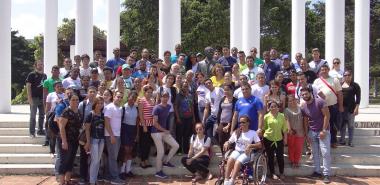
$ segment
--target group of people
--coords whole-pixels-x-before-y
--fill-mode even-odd
[[[208,170],[212,145],[218,145],[224,152],[234,143],[233,151],[229,157],[225,177],[225,184],[233,184],[242,164],[248,161],[252,151],[264,147],[268,158],[269,176],[275,179],[284,178],[284,147],[288,147],[289,160],[293,168],[299,168],[305,140],[310,147],[315,165],[313,176],[322,177],[320,166],[320,153],[322,153],[324,182],[329,182],[331,160],[330,155],[330,147],[335,149],[337,142],[337,131],[340,131],[340,144],[346,144],[345,134],[348,127],[348,145],[353,146],[354,117],[358,114],[358,106],[360,102],[360,86],[352,80],[352,72],[340,70],[340,60],[335,57],[331,71],[326,61],[320,58],[319,50],[315,48],[312,52],[313,59],[309,63],[299,52],[292,63],[289,54],[283,54],[279,57],[275,48],[263,52],[263,59],[257,58],[257,49],[253,47],[247,55],[236,48],[222,47],[221,52],[211,47],[206,47],[203,53],[183,54],[182,47],[179,43],[175,48],[175,53],[166,50],[162,59],[151,56],[147,49],[142,49],[140,57],[137,50],[132,49],[126,60],[120,58],[120,48],[113,49],[114,56],[106,61],[99,50],[95,52],[95,58],[91,63],[88,54],[74,56],[74,65],[70,58],[64,58],[63,67],[53,66],[49,79],[43,72],[43,63],[40,59],[35,62],[35,70],[28,75],[26,83],[30,108],[30,136],[35,138],[36,114],[38,109],[38,135],[46,135],[45,146],[50,146],[50,154],[56,158],[55,171],[60,184],[70,183],[74,160],[79,147],[80,153],[80,182],[93,184],[102,179],[107,180],[114,184],[123,184],[125,179],[134,176],[132,172],[132,161],[136,155],[139,159],[141,168],[152,168],[149,159],[152,145],[156,150],[156,177],[167,178],[162,167],[176,167],[169,162],[175,154],[183,155],[181,162],[192,173],[194,182],[206,178],[211,179],[212,175]],[[280,174],[275,174],[274,165],[275,155]],[[43,129],[45,114],[46,118],[45,133]]]

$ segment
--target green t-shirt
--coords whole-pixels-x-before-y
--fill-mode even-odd
[[[275,118],[269,111],[264,117],[264,137],[269,140],[272,141],[279,141],[283,139],[283,137],[282,133],[285,133],[287,130],[287,126],[284,114],[279,112]]]
[[[45,88],[48,90],[48,94],[49,93],[56,91],[54,89],[54,83],[57,82],[62,81],[62,79],[61,78],[55,79],[54,79],[51,77],[47,79],[43,82],[43,88]]]
[[[263,60],[259,58],[255,58],[255,63],[254,63],[256,67],[258,67],[263,64],[264,64],[264,61]]]
[[[245,65],[239,63],[239,69],[240,73],[244,70],[248,68],[247,64],[243,64]]]

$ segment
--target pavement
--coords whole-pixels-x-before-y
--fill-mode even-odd
[[[167,179],[160,179],[153,176],[138,176],[131,179],[126,180],[126,185],[167,185],[192,185],[190,178],[178,176],[171,176]],[[34,176],[0,176],[0,185],[59,185],[56,181],[54,176]],[[380,185],[380,177],[345,177],[337,176],[331,178],[331,185]],[[298,185],[315,184],[320,185],[324,183],[320,180],[311,179],[306,177],[286,177],[285,180],[267,180],[267,185]],[[208,181],[201,181],[197,184],[213,185],[217,179],[213,178],[215,179]],[[107,185],[109,184],[103,183],[99,183],[99,185]],[[242,184],[239,181],[235,184]],[[73,180],[77,183],[77,178]]]

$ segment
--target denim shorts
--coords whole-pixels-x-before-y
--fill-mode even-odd
[[[233,159],[240,162],[242,164],[244,164],[250,161],[251,157],[246,155],[247,154],[243,151],[238,151],[234,150],[230,155],[229,158]]]

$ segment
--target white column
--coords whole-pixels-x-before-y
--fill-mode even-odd
[[[354,67],[355,71],[354,76],[354,81],[358,83],[361,87],[361,101],[360,108],[368,107],[369,101],[369,55],[370,23],[369,25],[370,17],[370,0],[355,0],[355,28],[354,35],[355,33],[354,44]]]
[[[120,47],[119,42],[120,44],[120,0],[107,0],[107,55],[107,59],[114,57],[113,53],[113,49],[117,47],[118,48]]]
[[[45,13],[44,18],[45,22],[44,26],[44,72],[47,76],[51,77],[51,72],[52,66],[57,65],[58,63],[58,38],[57,34],[58,18],[58,0],[45,0]]]
[[[243,0],[243,16],[242,20],[243,27],[242,25],[243,39],[243,52],[244,50],[247,56],[250,52],[251,47],[256,47],[259,55],[257,57],[261,54],[260,49],[260,0]]]
[[[0,77],[2,85],[2,88],[0,92],[0,113],[11,113],[11,0],[0,0],[0,42],[1,40],[0,49],[1,62],[0,73]]]
[[[230,48],[235,47],[239,48],[238,49],[238,50],[242,50],[242,16],[243,16],[242,12],[243,4],[243,0],[230,0]]]
[[[93,60],[93,1],[91,0],[76,0],[76,6],[75,35],[75,54],[78,55],[87,54],[90,56],[90,60]]]
[[[70,58],[73,62],[74,61],[75,51],[75,45],[70,45]]]
[[[292,41],[291,42],[291,58],[293,62],[296,62],[294,58],[296,53],[301,53],[304,58],[305,56],[305,0],[292,0],[292,19],[291,26],[292,24],[291,37]]]
[[[325,28],[326,32],[325,41],[325,58],[328,62],[331,68],[332,64],[334,58],[339,58],[341,61],[341,68],[344,69],[344,55],[345,23],[345,0],[326,0],[326,6],[325,4],[326,12],[326,24]]]
[[[175,45],[181,43],[181,11],[180,0],[160,0],[159,3],[159,53],[158,57],[163,59],[163,53],[167,50],[171,51],[172,53],[176,52],[174,50]]]

